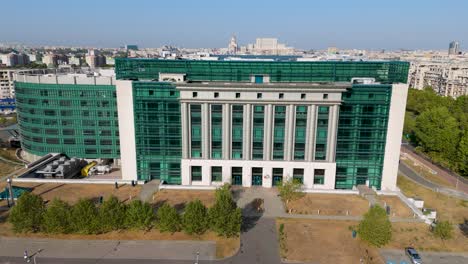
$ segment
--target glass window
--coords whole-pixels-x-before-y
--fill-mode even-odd
[[[200,166],[192,166],[191,169],[191,180],[194,181],[202,181],[202,167]]]
[[[325,170],[323,169],[314,169],[314,184],[324,185]]]
[[[218,166],[215,166],[211,167],[211,181],[216,182],[221,182],[222,180],[222,167]]]

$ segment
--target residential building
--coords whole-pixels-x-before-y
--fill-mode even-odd
[[[122,179],[148,181],[156,178],[167,184],[181,184],[185,186],[218,186],[226,182],[234,185],[271,187],[279,185],[282,181],[293,178],[303,183],[305,189],[351,189],[360,183],[383,190],[395,190],[407,92],[408,62],[314,62],[208,61],[143,59],[116,59],[116,80],[112,77],[41,76],[16,74],[17,109],[22,139],[22,147],[28,159],[33,160],[52,152],[90,159],[106,158],[116,160],[121,164]]]

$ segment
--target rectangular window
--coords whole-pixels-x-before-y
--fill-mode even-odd
[[[222,157],[222,144],[223,138],[222,119],[223,109],[222,105],[211,105],[211,158],[214,159],[221,159]]]
[[[305,169],[295,168],[293,170],[293,181],[298,182],[302,184],[303,184],[304,170]]]
[[[324,185],[325,170],[323,169],[314,169],[314,184]]]
[[[286,111],[286,106],[274,106],[274,120],[273,143],[273,159],[276,160],[283,160],[284,158],[285,125]]]
[[[257,99],[261,99],[262,97],[262,93],[257,93]]]
[[[202,181],[202,167],[200,166],[191,166],[191,180],[194,181]]]
[[[279,99],[284,99],[284,93],[279,93]]]
[[[243,145],[243,120],[244,122],[243,114],[243,110],[244,106],[242,105],[233,105],[232,108],[232,140],[231,144],[232,148],[231,147],[232,155],[231,159],[242,159]]]
[[[305,158],[305,144],[306,140],[307,110],[307,106],[296,106],[295,130],[294,147],[294,160],[304,160]]]
[[[231,181],[232,185],[242,185],[242,167],[232,167],[231,170]]]
[[[197,92],[193,92],[192,96],[193,94],[193,98],[197,98],[198,97],[198,93]]]
[[[215,166],[211,167],[211,181],[214,182],[221,182],[222,180],[222,167],[218,166]]]
[[[329,107],[327,106],[319,106],[318,108],[317,119],[316,137],[315,154],[315,160],[326,160],[327,156],[326,157],[327,147],[328,127],[329,111]]]
[[[256,160],[260,160],[263,159],[263,152],[264,130],[264,111],[265,107],[262,105],[255,105],[253,108],[253,125],[252,132],[253,130],[252,141],[252,159]]]
[[[202,145],[201,124],[201,105],[190,105],[190,111],[191,133],[191,157],[194,158],[201,158],[202,156]]]

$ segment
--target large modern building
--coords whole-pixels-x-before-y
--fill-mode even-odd
[[[143,180],[159,179],[167,183],[194,186],[218,185],[227,182],[237,185],[271,187],[288,178],[298,179],[308,189],[350,189],[359,184],[365,184],[383,190],[395,190],[401,137],[407,92],[408,62],[307,62],[205,61],[142,59],[116,59],[116,81],[113,77],[39,76],[29,74],[16,76],[17,107],[23,148],[31,159],[53,152],[89,159],[104,158],[116,160],[122,170],[122,179]]]

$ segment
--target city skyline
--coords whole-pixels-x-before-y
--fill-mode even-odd
[[[300,49],[324,49],[329,46],[336,46],[341,49],[386,49],[390,50],[403,49],[447,49],[449,41],[459,41],[462,50],[467,42],[468,28],[459,26],[468,24],[468,18],[462,14],[468,7],[468,3],[461,1],[451,1],[451,5],[438,1],[425,1],[423,6],[420,1],[407,2],[403,1],[393,1],[389,3],[376,3],[366,0],[349,3],[342,1],[309,3],[304,1],[295,1],[295,5],[278,2],[257,1],[253,3],[242,0],[230,5],[209,0],[194,3],[187,1],[164,2],[140,1],[132,5],[122,1],[101,1],[96,3],[86,0],[73,4],[51,0],[46,2],[24,1],[7,2],[2,5],[6,10],[16,8],[20,5],[27,7],[22,13],[21,19],[13,12],[7,12],[0,18],[0,22],[7,26],[2,28],[2,42],[14,42],[30,45],[119,47],[127,43],[135,43],[142,47],[156,47],[167,45],[190,48],[216,48],[227,47],[231,35],[235,34],[240,45],[251,43],[258,37],[273,37],[290,46]]]

